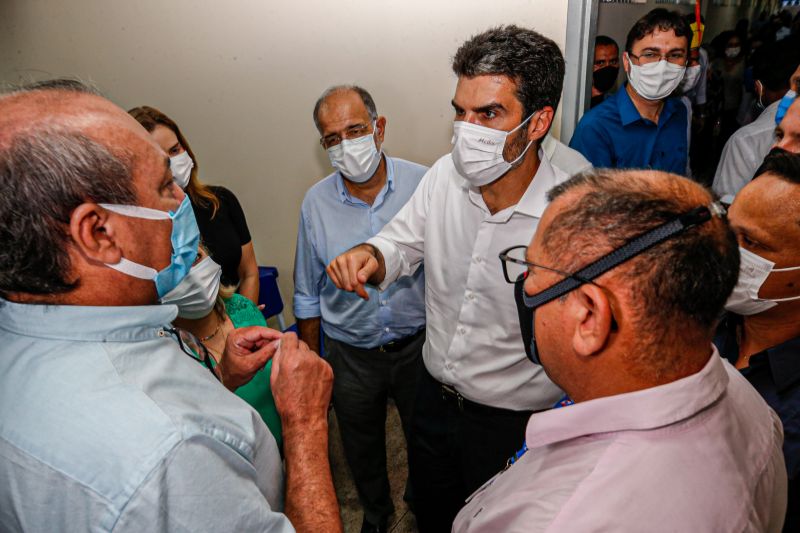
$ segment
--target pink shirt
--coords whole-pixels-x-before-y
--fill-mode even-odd
[[[786,505],[786,472],[781,449],[783,437],[780,420],[735,368],[721,359],[715,349],[708,362],[697,374],[659,387],[589,401],[532,415],[526,430],[527,453],[510,468],[500,473],[469,498],[453,524],[453,531],[524,532],[648,531],[709,532],[781,531]]]

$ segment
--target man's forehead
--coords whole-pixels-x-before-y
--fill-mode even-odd
[[[682,47],[688,45],[688,36],[677,37],[674,29],[662,30],[657,27],[654,31],[642,37],[641,39],[634,41],[633,46],[639,48],[650,48],[667,47],[665,48]]]

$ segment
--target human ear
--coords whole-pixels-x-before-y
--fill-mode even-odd
[[[527,132],[528,141],[539,141],[546,135],[550,128],[554,116],[554,112],[553,108],[549,106],[545,106],[540,110],[534,113],[528,125]]]
[[[630,60],[629,55],[627,51],[625,51],[622,55],[623,64],[623,68],[626,73],[630,73]]]
[[[607,344],[611,333],[615,328],[615,321],[610,303],[605,293],[600,287],[590,284],[585,284],[574,291],[574,295],[571,299],[570,310],[576,325],[573,334],[572,342],[573,350],[580,356],[587,357],[595,355],[602,351]]]
[[[108,211],[93,203],[84,203],[77,207],[70,216],[70,235],[74,245],[85,258],[98,262],[109,264],[118,264],[122,257],[122,252],[116,242],[116,226]]]
[[[377,139],[381,144],[384,140],[386,122],[386,118],[383,116],[379,116],[376,121]]]

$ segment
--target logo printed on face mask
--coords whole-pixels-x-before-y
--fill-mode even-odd
[[[520,155],[510,162],[506,161],[502,154],[508,137],[531,120],[533,113],[517,126],[509,131],[498,130],[463,121],[454,121],[453,126],[454,130],[452,156],[453,163],[459,174],[463,177],[474,187],[479,187],[491,183],[507,172],[524,157],[533,142],[529,141]]]

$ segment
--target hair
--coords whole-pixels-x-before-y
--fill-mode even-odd
[[[753,178],[753,180],[764,174],[772,174],[792,183],[796,184],[800,184],[800,154],[792,153],[780,148],[776,147],[772,148],[756,171]]]
[[[657,8],[650,11],[636,22],[627,35],[625,48],[628,53],[632,53],[634,43],[642,39],[646,36],[653,34],[655,30],[666,31],[672,30],[677,37],[685,37],[687,41],[686,46],[687,53],[692,39],[692,32],[690,27],[685,18],[675,11],[672,11],[661,8]]]
[[[605,35],[598,35],[595,39],[595,47],[600,46],[613,46],[619,49],[619,47],[616,41],[610,37]]]
[[[667,341],[670,335],[685,334],[688,325],[710,338],[727,299],[736,283],[739,271],[739,255],[737,241],[727,222],[723,218],[713,217],[711,221],[689,229],[653,247],[620,266],[629,285],[629,292],[634,310],[633,327],[642,332],[643,342],[657,345]],[[685,178],[661,173],[669,181],[642,179],[641,173],[603,169],[578,175],[550,190],[547,196],[551,201],[566,193],[580,188],[586,192],[555,215],[544,236],[543,247],[550,258],[561,258],[566,264],[557,267],[574,272],[625,244],[632,239],[698,206],[697,195],[687,194],[689,183]],[[670,372],[673,362],[660,360],[648,363],[657,376]]]
[[[88,94],[98,96],[102,96],[98,88],[77,78],[56,78],[29,83],[15,89],[15,92],[30,92],[40,90],[54,90]]]
[[[787,49],[784,43],[770,43],[762,46],[752,55],[753,78],[761,82],[768,90],[777,91],[789,87],[791,76],[800,63],[800,51],[791,48]]]
[[[457,76],[470,78],[482,75],[502,75],[511,79],[516,85],[516,96],[523,106],[523,119],[531,114],[548,106],[556,110],[561,96],[565,69],[564,59],[557,45],[551,40],[534,31],[513,25],[495,27],[472,37],[458,49],[453,59],[452,68]]]
[[[356,93],[361,99],[367,111],[371,121],[377,121],[378,115],[376,105],[372,97],[369,92],[360,86],[343,84],[330,87],[324,91],[320,97],[316,101],[313,112],[313,117],[314,123],[318,131],[322,133],[319,121],[319,112],[322,105],[328,97],[336,93],[343,92],[347,92],[351,91]]]
[[[0,242],[4,243],[0,250],[0,294],[23,293],[40,295],[70,292],[79,282],[69,279],[71,264],[67,248],[70,241],[68,228],[72,211],[84,202],[132,204],[137,200],[132,183],[132,162],[111,153],[108,148],[80,133],[50,126],[27,131],[14,137],[8,145],[0,146],[0,187],[4,192],[0,197]]]
[[[211,205],[212,209],[211,219],[215,216],[220,205],[220,200],[211,188],[201,182],[198,177],[198,162],[186,139],[175,122],[166,115],[157,109],[149,106],[139,106],[131,109],[127,112],[140,123],[148,132],[152,133],[158,125],[169,128],[176,136],[180,144],[188,153],[194,164],[186,190],[193,204],[203,206]]]

